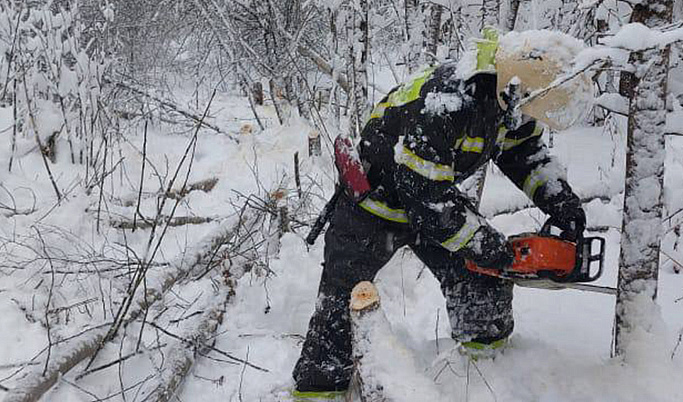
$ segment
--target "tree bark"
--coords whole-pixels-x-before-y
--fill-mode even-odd
[[[637,327],[648,332],[656,315],[648,307],[648,303],[653,303],[657,293],[662,210],[662,192],[664,168],[667,81],[669,64],[669,47],[662,49],[654,49],[631,53],[630,60],[637,72],[632,81],[628,122],[627,161],[623,220],[616,311],[615,352],[619,355],[624,355],[629,343],[629,336]],[[634,6],[634,14],[632,18],[650,27],[656,27],[671,23],[673,0],[646,0]]]
[[[347,50],[348,52],[347,69],[348,71],[347,76],[351,78],[351,109],[349,130],[351,137],[358,137],[364,122],[364,117],[368,104],[368,62],[370,49],[369,32],[369,0],[359,0],[353,2],[353,6],[349,11],[347,18],[347,29],[349,30]]]
[[[511,0],[509,6],[508,14],[506,18],[506,28],[509,32],[514,30],[518,14],[520,4],[521,0]]]
[[[500,0],[482,0],[482,22],[481,26],[482,30],[485,26],[498,27],[499,23]]]
[[[565,33],[569,33],[571,29],[575,26],[578,20],[580,12],[579,7],[580,2],[573,0],[562,0],[562,4],[560,10],[559,21],[556,22],[560,30]]]
[[[431,65],[436,64],[437,58],[438,45],[441,37],[441,26],[443,10],[443,6],[435,3],[430,6],[431,8],[427,34],[425,38],[426,40],[425,47],[427,54],[427,62]]]
[[[448,44],[449,42],[448,59],[457,60],[460,58],[460,53],[465,50],[463,31],[462,26],[464,25],[462,15],[462,4],[458,2],[450,12],[449,37]]]
[[[417,70],[421,63],[421,59],[422,47],[424,43],[424,20],[420,8],[420,0],[404,0],[404,14],[405,32],[404,36],[407,49],[405,62],[408,68],[408,73],[411,74]]]

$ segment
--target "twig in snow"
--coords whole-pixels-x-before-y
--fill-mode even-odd
[[[72,386],[73,387],[95,399],[97,401],[101,401],[102,399],[97,395],[87,390],[75,383],[68,380],[64,378],[60,379],[67,384]]]
[[[299,199],[301,201],[302,197],[301,182],[300,176],[299,159],[299,152],[297,151],[294,155],[294,162],[295,184],[296,186]]]
[[[101,179],[99,183],[100,190],[98,199],[98,203],[96,223],[96,229],[98,234],[100,234],[100,219],[102,203],[104,198],[104,183],[107,176],[106,173],[106,169],[107,157],[109,153],[108,141],[105,133],[103,136],[104,153],[102,167],[102,175]]]
[[[242,401],[242,389],[244,376],[246,369],[246,364],[244,364],[241,371],[238,392],[239,400]],[[248,361],[250,350],[249,346],[247,346],[246,354],[245,357],[245,361]]]
[[[683,328],[679,333],[678,337],[677,342],[671,354],[671,359],[673,360],[677,352],[677,351],[683,340]]]
[[[438,331],[440,316],[440,308],[438,308],[437,311],[436,321],[435,328],[435,335],[436,351],[437,356],[439,353],[439,335]]]
[[[44,149],[45,149],[40,138],[37,125],[31,104],[30,99],[32,99],[29,94],[25,78],[23,83],[25,94],[27,100],[27,107],[31,124],[34,132],[34,136],[40,152],[42,159],[44,165],[58,200],[60,203],[62,199],[62,195],[58,187],[54,178],[45,154]]]
[[[474,367],[483,381],[486,386],[491,393],[494,399],[494,401],[497,401],[497,397],[493,389],[483,374],[474,360],[474,359],[470,358],[469,361]]]
[[[33,361],[29,361],[27,362],[14,363],[4,364],[0,365],[0,370],[3,370],[15,368],[26,366],[31,366],[41,364]]]
[[[144,183],[144,178],[145,168],[147,157],[146,158],[147,144],[148,125],[148,121],[146,118],[145,122],[143,136],[142,162],[139,189],[138,198],[136,208],[133,219],[133,226],[132,231],[135,231],[137,223],[137,219],[138,215],[142,216],[140,209],[141,202],[142,198],[142,194]]]
[[[32,205],[30,208],[20,209],[17,205],[16,200],[14,196],[11,191],[4,186],[4,184],[0,183],[0,189],[2,189],[9,198],[11,200],[12,206],[7,205],[3,203],[0,203],[0,210],[4,210],[9,211],[1,214],[8,218],[19,215],[29,215],[36,211],[36,205],[37,201],[35,193],[32,189],[25,187],[19,187],[22,189],[28,190],[30,192],[33,199]],[[19,188],[18,188],[13,191],[17,191]]]
[[[121,395],[123,402],[126,402],[125,387],[123,379],[123,366],[122,353],[127,333],[125,328],[124,333],[121,339],[118,352],[119,356],[118,371],[117,369],[118,380],[121,391]]]
[[[134,384],[130,386],[129,386],[123,390],[124,393],[129,391],[135,388],[139,387],[151,379],[155,376],[155,374],[151,374]],[[121,394],[121,391],[114,393],[107,396],[103,398],[97,399],[96,402],[103,402],[112,399],[117,396]],[[133,400],[137,400],[138,395],[137,392]],[[142,388],[138,388],[138,393],[139,391]]]
[[[168,345],[164,343],[154,346],[153,348],[140,350],[130,353],[115,360],[88,370],[76,376],[75,379],[79,380],[84,377],[89,375],[106,369],[115,365],[123,362],[135,356],[148,353],[152,351],[158,350]]]
[[[615,109],[603,104],[595,103],[595,106],[597,106],[602,108],[611,113],[613,113],[622,116],[628,117],[630,115],[627,113],[625,113],[622,111]]]
[[[681,272],[683,269],[683,264],[679,262],[679,261],[672,257],[666,252],[665,251],[660,249],[660,253],[661,253],[665,256],[670,260],[671,260],[673,264],[677,266],[679,268],[674,268],[674,271],[677,273]]]
[[[51,304],[54,290],[55,278],[54,266],[43,237],[39,230],[34,226],[33,228],[36,232],[41,244],[41,246],[46,257],[51,270],[51,280],[45,310],[45,320],[48,343],[47,354],[43,371],[43,377],[46,373],[49,365],[52,349],[52,331],[49,318],[50,302]]]
[[[270,372],[269,370],[256,365],[245,360],[231,355],[221,350],[209,345],[206,345],[207,349],[215,352],[229,359],[237,362],[242,363],[254,369],[264,372]],[[192,345],[193,343],[192,341],[179,336],[164,329],[152,322],[148,322],[148,324],[168,336],[175,339],[187,344]]]

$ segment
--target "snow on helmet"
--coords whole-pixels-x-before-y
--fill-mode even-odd
[[[495,57],[497,76],[497,83],[498,98],[502,108],[506,107],[500,95],[510,80],[517,76],[521,82],[521,93],[523,97],[534,91],[545,88],[558,77],[571,73],[574,58],[584,47],[583,42],[568,35],[556,31],[542,30],[531,30],[522,32],[509,32],[500,38]],[[587,73],[580,73],[570,80],[521,106],[523,113],[545,123],[556,130],[564,130],[585,116],[592,106],[593,98],[592,83]]]

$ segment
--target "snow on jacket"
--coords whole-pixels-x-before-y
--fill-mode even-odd
[[[496,74],[490,71],[478,72],[466,78],[458,74],[456,64],[445,64],[423,71],[408,82],[392,90],[374,109],[361,135],[360,155],[365,165],[369,165],[368,176],[374,191],[359,204],[366,211],[391,221],[410,225],[423,236],[451,251],[468,251],[477,255],[485,254],[491,245],[502,246],[504,237],[491,228],[467,198],[455,186],[491,159],[543,211],[552,216],[560,216],[568,209],[580,208],[580,201],[565,180],[564,169],[550,155],[541,138],[542,130],[530,118],[516,130],[510,131],[499,125],[501,114],[496,95]],[[478,231],[477,241],[471,241]]]

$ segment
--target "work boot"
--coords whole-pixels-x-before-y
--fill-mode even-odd
[[[323,402],[321,401],[330,402],[340,402],[345,401],[346,391],[299,391],[295,390],[291,393],[293,402]]]
[[[466,356],[475,361],[482,359],[495,359],[495,357],[503,353],[508,345],[508,337],[504,338],[487,343],[478,341],[473,341],[461,342],[457,349],[461,355]]]

